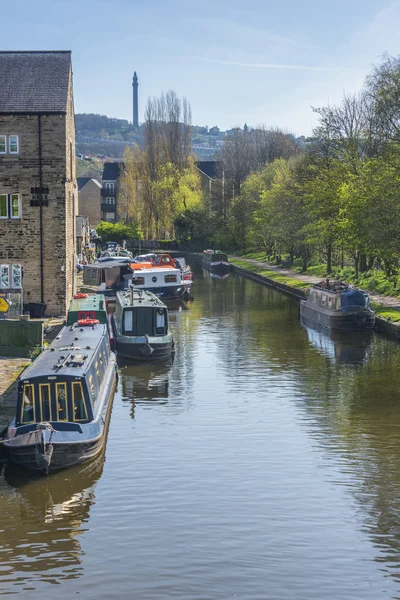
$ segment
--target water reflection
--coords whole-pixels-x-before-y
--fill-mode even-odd
[[[215,280],[195,266],[194,301],[187,310],[171,309],[171,325],[176,345],[175,360],[169,364],[120,364],[119,391],[115,399],[105,473],[96,488],[100,474],[87,477],[75,469],[41,481],[22,479],[9,469],[0,484],[0,536],[6,535],[3,547],[4,580],[16,586],[34,581],[80,577],[76,585],[58,593],[69,599],[71,590],[103,599],[117,596],[157,600],[161,597],[196,600],[236,597],[254,600],[321,600],[329,586],[329,598],[371,600],[399,597],[400,587],[400,397],[398,389],[400,346],[377,336],[330,336],[299,324],[299,303],[270,289],[232,274],[227,280]],[[98,566],[104,539],[107,545],[108,571]],[[53,589],[42,587],[39,593],[52,597]]]
[[[310,345],[317,349],[323,355],[335,361],[350,364],[359,364],[365,362],[369,358],[371,351],[371,343],[374,333],[369,331],[357,332],[330,332],[321,326],[320,327],[316,324],[311,324],[306,320],[301,317],[301,324],[306,332]]]
[[[131,417],[134,418],[135,404],[142,403],[160,401],[165,401],[168,399],[169,385],[169,379],[172,362],[162,363],[134,364],[126,362],[120,362],[121,381],[121,385],[123,400],[131,402]]]
[[[82,575],[83,571],[81,563],[82,553],[80,537],[85,530],[91,508],[95,499],[95,485],[103,472],[104,455],[94,461],[45,477],[36,475],[19,468],[10,462],[3,466],[3,476],[0,481],[1,512],[0,510],[1,557],[0,586],[20,581],[28,584],[38,580],[57,583],[62,580],[76,579]]]

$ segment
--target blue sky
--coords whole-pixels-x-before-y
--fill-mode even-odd
[[[344,92],[358,91],[372,65],[378,62],[384,52],[394,55],[400,54],[400,0],[258,0],[111,0],[14,0],[1,7],[3,50],[71,49],[73,53],[75,112],[93,112],[131,120],[132,75],[135,69],[139,77],[140,117],[142,121],[146,99],[171,89],[188,98],[192,106],[193,123],[225,129],[243,124],[277,126],[300,135],[310,133],[316,121],[310,107],[338,103]]]

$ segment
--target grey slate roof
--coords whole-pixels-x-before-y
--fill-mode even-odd
[[[194,164],[201,172],[211,179],[217,179],[221,177],[220,171],[222,167],[221,161],[207,160],[209,161],[198,161]]]
[[[107,162],[103,164],[105,165],[104,166],[102,178],[103,181],[113,181],[117,179],[119,175],[121,162]]]
[[[101,184],[94,178],[88,177],[78,177],[77,180],[78,187],[78,191],[80,191],[88,182],[92,180],[99,188],[101,188]]]
[[[67,113],[67,101],[69,76],[71,65],[71,51],[40,51],[36,52],[14,51],[0,51],[0,113]]]

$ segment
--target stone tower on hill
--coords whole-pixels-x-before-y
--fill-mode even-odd
[[[138,78],[135,70],[132,83],[133,89],[133,126],[136,130],[139,126],[138,109]]]

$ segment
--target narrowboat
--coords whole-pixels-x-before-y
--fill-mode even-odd
[[[375,313],[370,307],[369,297],[367,293],[343,282],[325,280],[312,286],[307,293],[306,299],[300,302],[300,314],[303,319],[314,325],[320,325],[331,331],[343,331],[372,330],[375,324]]]
[[[180,270],[172,267],[167,269],[153,266],[152,268],[134,269],[129,283],[135,286],[135,288],[149,291],[163,299],[177,299],[179,298],[188,299],[190,289],[192,281],[184,281],[183,276]],[[133,263],[130,267],[134,268]]]
[[[230,264],[226,253],[223,253],[219,250],[204,250],[202,260],[202,267],[209,271],[221,274],[230,272]]]
[[[6,431],[5,437],[2,441],[9,458],[23,467],[46,473],[79,464],[98,455],[103,449],[110,417],[116,381],[116,358],[111,349],[106,325],[90,320],[80,320],[73,325],[64,327],[56,338],[22,374],[19,379],[16,414]]]
[[[116,307],[111,319],[114,338],[114,346],[119,356],[129,359],[142,361],[167,359],[171,357],[173,350],[173,337],[169,330],[168,310],[165,304],[151,292],[131,286],[128,291],[116,292]]]
[[[81,293],[79,294],[75,294],[68,311],[67,320],[66,324],[71,326],[78,322],[78,321],[92,319],[97,320],[103,324],[108,324],[105,296],[101,294],[91,293]]]

